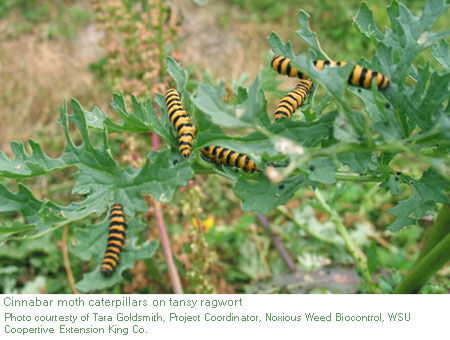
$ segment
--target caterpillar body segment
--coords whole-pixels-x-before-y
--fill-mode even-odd
[[[316,60],[318,61],[313,61],[313,62],[315,66],[318,70],[323,70],[325,66],[336,67],[345,66],[348,64],[345,62],[338,62],[330,60]]]
[[[348,79],[348,83],[355,86],[370,88],[371,86],[372,79],[375,79],[376,84],[379,89],[386,89],[389,84],[389,79],[381,73],[356,65],[355,65]],[[280,56],[275,56],[271,63],[272,68],[279,73],[291,77],[297,77],[301,79],[308,79],[308,76],[298,70],[291,65],[291,60],[288,58]],[[325,66],[334,67],[342,67],[348,64],[345,62],[326,60],[318,60],[313,62],[315,66],[318,70],[323,70]]]
[[[192,125],[189,116],[185,110],[182,104],[179,93],[174,89],[170,89],[165,93],[165,98],[168,115],[170,120],[178,132],[179,140],[179,150],[181,154],[185,157],[189,157],[192,151],[192,146],[194,138],[195,138],[196,130],[195,126]]]
[[[277,120],[283,117],[291,117],[297,108],[302,106],[307,96],[311,90],[313,85],[312,81],[306,79],[306,80],[301,79],[297,84],[295,88],[284,96],[278,105],[274,114],[274,119]]]
[[[389,84],[389,79],[384,75],[378,72],[370,70],[371,69],[364,68],[358,65],[355,65],[349,77],[348,83],[352,85],[359,86],[367,88],[371,88],[372,79],[376,78],[375,79],[376,86],[380,89],[386,89]]]
[[[257,168],[256,163],[247,156],[241,153],[222,147],[212,145],[214,146],[208,146],[201,149],[201,153],[207,158],[212,161],[218,164],[225,164],[225,165],[237,167],[244,171],[248,173],[253,173],[259,171],[258,166]]]
[[[290,77],[297,77],[301,79],[309,79],[307,78],[309,77],[302,73],[291,65],[291,60],[288,58],[280,56],[275,56],[272,60],[271,65],[272,69],[283,75],[286,75]]]
[[[118,203],[114,203],[110,210],[110,223],[109,227],[108,240],[106,249],[101,267],[101,272],[103,276],[108,277],[113,273],[119,262],[120,254],[124,245],[125,241],[126,231],[127,225],[125,219],[122,205]]]

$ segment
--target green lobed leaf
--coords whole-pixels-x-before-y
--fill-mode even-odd
[[[394,1],[387,9],[392,25],[393,30],[386,33],[383,42],[386,46],[391,47],[394,53],[392,55],[397,57],[391,58],[389,70],[393,71],[387,73],[393,81],[398,84],[403,84],[403,81],[407,75],[407,71],[415,58],[421,51],[450,34],[450,30],[437,33],[429,32],[431,26],[445,10],[444,0],[432,0],[427,2],[421,18],[414,16],[406,6],[401,3]]]
[[[277,33],[273,32],[272,31],[268,38],[268,42],[273,51],[275,55],[280,56],[284,56],[290,58],[291,60],[294,56],[290,42],[284,43],[283,42]]]
[[[166,202],[170,201],[177,188],[186,185],[193,176],[192,169],[187,161],[180,162],[174,165],[169,150],[165,149],[157,152],[150,153],[144,166],[130,182],[128,188],[124,182],[122,189],[129,198],[141,194],[151,194],[156,201]]]
[[[117,171],[118,167],[111,155],[108,142],[107,131],[103,131],[103,145],[99,148],[95,148],[92,144],[90,139],[84,111],[80,104],[76,100],[72,100],[72,106],[75,113],[69,117],[77,126],[82,138],[82,143],[78,148],[73,142],[69,132],[68,119],[67,104],[62,107],[59,123],[63,128],[66,138],[66,147],[62,156],[62,158],[66,164],[83,164],[89,167],[97,169],[111,174]]]
[[[328,157],[319,157],[310,161],[303,166],[304,171],[308,174],[310,180],[316,182],[327,184],[332,184],[336,182],[335,174],[336,170],[336,167],[332,159]]]
[[[120,116],[120,121],[117,123],[112,120],[103,113],[96,107],[92,112],[86,112],[86,118],[89,127],[90,126],[103,129],[103,126],[99,126],[102,119],[107,128],[109,133],[122,132],[134,132],[138,133],[154,131],[153,124],[156,113],[149,99],[145,104],[138,101],[135,96],[131,97],[134,109],[130,114],[127,108],[123,94],[114,94],[114,99],[111,105]]]
[[[372,153],[366,152],[349,152],[347,153],[343,153],[338,155],[338,160],[349,167],[351,170],[361,174],[364,174],[373,169],[377,167]]]
[[[238,197],[242,200],[242,206],[244,210],[256,212],[265,215],[269,214],[274,209],[278,206],[286,203],[300,187],[313,184],[304,177],[300,175],[289,178],[279,183],[273,183],[263,175],[259,175],[258,181],[245,180],[244,177],[239,177],[233,188],[233,190]]]
[[[65,168],[65,163],[60,158],[52,159],[47,156],[42,150],[39,144],[30,139],[29,142],[32,152],[30,155],[25,150],[24,143],[12,141],[11,144],[11,148],[14,154],[15,158],[12,162],[1,150],[0,152],[0,176],[5,177],[18,179],[19,178],[34,177],[46,174],[58,170]]]
[[[194,152],[208,145],[217,145],[231,149],[245,154],[260,155],[265,154],[270,155],[274,155],[277,153],[269,137],[260,132],[255,132],[242,136],[230,136],[225,134],[221,128],[211,121],[210,117],[205,114],[201,111],[197,111],[198,121],[197,141],[194,147]]]
[[[286,119],[282,121],[278,121],[270,127],[269,131],[277,136],[282,136],[291,140],[300,145],[307,147],[311,147],[317,145],[329,137],[335,120],[337,117],[337,112],[330,112],[316,120],[308,123],[299,121],[295,121],[290,119]],[[277,142],[275,138],[273,142]]]
[[[406,86],[406,79],[411,73],[413,61],[421,51],[429,47],[450,33],[446,31],[436,33],[429,31],[431,26],[445,10],[446,6],[441,0],[427,2],[421,18],[413,15],[406,6],[395,1],[388,7],[388,12],[392,25],[392,29],[386,27],[386,32],[383,37],[376,33],[376,38],[380,41],[377,52],[372,65],[368,65],[373,69],[379,70],[389,77],[390,81],[389,88],[381,92],[393,107],[392,109],[397,118],[391,116],[386,119],[374,122],[373,127],[388,140],[408,137],[414,129],[416,124],[423,130],[429,129],[432,125],[433,116],[438,108],[433,100],[425,102],[433,105],[430,115],[424,115],[419,105],[415,105],[417,96],[412,95],[411,86]],[[372,25],[372,16],[366,5],[362,3],[360,11],[361,17],[357,20],[357,24],[364,34],[368,34],[368,27]],[[424,79],[424,75],[414,75],[415,79],[420,78]],[[442,91],[435,92],[431,91],[437,98]],[[418,89],[414,92],[423,94]]]
[[[175,61],[176,60],[169,56],[167,57],[166,58],[167,66],[167,70],[168,72],[175,81],[177,86],[177,90],[180,94],[184,94],[186,87],[188,79],[188,75],[187,71],[181,68],[180,64]]]
[[[429,85],[426,89],[421,97],[421,101],[418,107],[418,111],[422,113],[422,121],[426,122],[427,126],[431,127],[434,123],[443,113],[444,108],[443,103],[449,99],[450,81],[450,73],[442,75],[436,72],[432,72],[429,82]],[[424,125],[425,123],[421,124]]]
[[[352,126],[347,120],[342,117],[337,116],[335,120],[334,119],[333,130],[333,134],[334,138],[344,142],[353,143],[357,144],[361,142],[361,138],[362,137],[357,134]]]
[[[374,38],[377,40],[382,40],[383,36],[375,24],[373,14],[371,10],[370,10],[365,2],[362,2],[357,14],[355,18],[353,18],[354,22],[357,26],[360,32],[368,38]]]
[[[75,215],[71,217],[71,207],[62,207],[46,199],[42,201],[36,198],[28,188],[22,184],[19,184],[17,193],[12,192],[6,188],[3,184],[0,184],[0,213],[5,212],[20,212],[23,216],[25,223],[15,221],[11,227],[4,227],[5,236],[1,238],[5,240],[11,237],[19,237],[24,238],[33,236],[34,237],[44,234],[52,228],[64,225],[69,222],[71,218],[75,219],[81,218],[86,216]],[[33,224],[33,230],[27,227]]]
[[[108,209],[109,206],[115,202],[121,202],[124,206],[125,211],[132,216],[138,211],[146,211],[148,208],[142,195],[145,194],[151,194],[156,201],[169,202],[178,187],[186,185],[193,175],[193,171],[187,161],[180,162],[175,165],[173,163],[173,158],[169,150],[165,149],[157,152],[150,153],[144,166],[140,169],[134,169],[130,167],[118,170],[116,173],[112,174],[104,172],[88,167],[80,165],[80,171],[74,175],[76,183],[72,192],[81,194],[88,195],[84,201],[78,204],[73,204],[83,209],[88,206],[91,211],[95,211],[101,213]]]
[[[424,29],[430,30],[435,21],[447,10],[449,6],[447,5],[445,0],[427,0],[420,20]]]
[[[247,98],[242,105],[245,105],[245,110],[241,117],[242,120],[249,123],[259,122],[262,126],[267,127],[270,125],[270,121],[268,117],[266,109],[267,103],[265,99],[264,94],[261,88],[262,85],[261,80],[261,72],[259,72],[254,82],[250,85]]]
[[[99,223],[91,226],[87,226],[82,228],[75,228],[74,233],[76,242],[74,246],[74,244],[69,243],[69,249],[71,253],[83,261],[88,261],[92,257],[96,259],[96,263],[101,262],[100,257],[104,254],[106,247],[108,230],[109,226],[109,220],[108,216],[104,216],[106,217]]]
[[[33,223],[35,227],[33,231],[34,235],[38,235],[73,221],[84,218],[92,213],[100,214],[107,210],[112,203],[119,201],[126,205],[125,209],[130,215],[134,215],[136,211],[144,211],[148,209],[143,198],[142,194],[153,194],[156,200],[166,202],[170,200],[173,194],[178,187],[186,184],[194,174],[188,162],[183,161],[176,165],[172,163],[173,157],[167,149],[148,156],[145,166],[141,169],[135,169],[131,168],[121,169],[112,157],[108,141],[108,128],[102,129],[103,139],[100,147],[94,147],[90,139],[86,117],[87,113],[77,101],[73,100],[72,104],[74,113],[69,117],[66,103],[62,108],[60,122],[67,140],[66,147],[57,164],[65,166],[76,166],[79,170],[74,174],[75,184],[71,193],[83,196],[82,201],[75,201],[67,207],[59,206],[48,200],[41,201],[36,199],[26,187],[20,185],[18,193],[12,193],[0,184],[0,201],[2,205],[0,212],[15,211],[20,211],[23,215],[27,224]],[[69,119],[75,123],[83,141],[79,146],[75,145],[69,132]],[[156,120],[153,109],[145,113],[146,108],[134,100],[136,117],[143,117],[148,113],[152,114]],[[37,144],[33,144],[35,152],[32,157],[42,156],[42,164],[46,161]],[[126,113],[126,109],[123,105],[122,97],[116,95],[116,103],[118,108]],[[29,233],[29,229],[12,228],[11,233]]]
[[[398,231],[409,225],[414,224],[418,218],[425,216],[434,206],[435,202],[446,203],[450,202],[450,201],[446,193],[450,188],[450,182],[433,170],[429,169],[423,173],[423,176],[418,180],[408,178],[413,189],[413,195],[409,198],[398,203],[399,204],[388,211],[398,218],[387,228],[391,231]]]
[[[238,116],[235,109],[231,107],[222,101],[222,97],[224,92],[223,88],[223,84],[217,88],[215,88],[210,85],[201,84],[197,89],[197,95],[191,99],[197,109],[209,116],[212,121],[219,126],[228,127],[245,127],[250,125],[246,122],[242,121]]]
[[[433,45],[432,50],[432,54],[435,59],[443,66],[444,70],[444,71],[449,72],[450,70],[450,56],[449,47],[445,40],[443,40],[437,45],[438,44]]]
[[[389,188],[390,191],[393,196],[396,196],[400,194],[400,182],[401,184],[400,178],[396,175],[394,175],[390,174],[388,179],[382,183],[381,182],[380,187],[385,187]]]
[[[3,244],[0,248],[0,257],[6,257],[17,261],[21,261],[25,260],[29,261],[33,261],[33,257],[38,254],[43,254],[50,255],[49,258],[55,257],[60,257],[59,251],[54,239],[51,235],[46,235],[38,239],[32,239],[20,242],[14,243],[9,243]],[[57,270],[59,270],[59,265],[57,265]]]
[[[372,121],[371,128],[382,136],[386,141],[402,139],[404,136],[404,132],[402,128],[402,123],[406,124],[405,120],[399,120],[399,116],[394,112],[395,108],[382,96],[377,92],[365,91],[358,88],[350,88],[350,91],[362,100],[365,105],[365,110]],[[335,134],[336,138],[341,139],[347,135],[342,132],[351,128],[352,127],[347,125],[344,129],[335,127]],[[359,138],[352,129],[351,133],[354,143]],[[346,134],[350,136],[350,132]]]
[[[85,292],[93,291],[108,288],[120,282],[124,271],[130,269],[134,266],[135,261],[152,257],[158,246],[158,241],[146,242],[139,245],[137,243],[140,233],[148,226],[139,219],[133,219],[128,222],[126,246],[121,253],[119,264],[114,272],[111,276],[106,278],[101,275],[100,271],[100,267],[106,247],[108,236],[109,222],[107,217],[102,222],[96,225],[89,227],[84,230],[78,228],[75,233],[77,238],[77,242],[76,246],[70,246],[70,251],[82,260],[87,261],[92,257],[97,267],[91,272],[84,274],[83,279],[77,282],[76,286],[80,291]]]
[[[34,227],[35,229],[35,224],[24,224],[20,222],[16,221],[14,221],[12,225],[0,225],[0,243],[5,240],[17,233],[24,233],[29,231],[33,231]]]
[[[269,127],[268,131],[270,134],[266,135],[258,131],[244,136],[229,136],[225,135],[221,128],[213,123],[201,112],[199,112],[199,127],[197,145],[197,149],[201,148],[208,145],[217,145],[229,148],[246,154],[259,155],[265,155],[273,157],[279,154],[277,150],[276,145],[284,142],[279,139],[280,136],[287,138],[300,145],[307,147],[315,146],[322,142],[330,136],[334,121],[338,113],[334,112],[326,114],[319,119],[310,123],[291,120],[278,121]]]
[[[92,111],[85,110],[85,114],[86,120],[88,127],[91,127],[96,129],[103,130],[104,128],[105,121],[109,120],[108,116],[104,113],[96,106],[95,106]],[[109,129],[110,132],[113,131],[114,127],[110,127],[113,129]],[[113,121],[113,125],[115,124]]]
[[[322,59],[331,60],[322,49],[318,40],[316,33],[312,32],[309,26],[309,18],[310,18],[309,14],[302,10],[301,10],[298,17],[301,29],[296,32],[299,36],[309,44],[317,55],[316,56],[317,58]]]
[[[9,212],[20,211],[23,215],[27,222],[33,223],[40,220],[39,212],[44,208],[45,202],[41,201],[34,197],[32,193],[25,185],[19,184],[17,193],[14,193],[8,190],[4,185],[0,184],[0,212]]]

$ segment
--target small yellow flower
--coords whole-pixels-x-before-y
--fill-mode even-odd
[[[209,230],[213,228],[214,226],[214,217],[210,217],[206,219],[203,222],[204,225],[206,230]]]
[[[204,228],[206,232],[214,227],[214,221],[215,223],[214,217],[210,217],[206,219],[202,221],[201,220],[201,224]],[[196,217],[192,217],[192,225],[195,227],[193,228],[199,229],[199,225]]]
[[[192,226],[193,224],[194,228],[198,229],[199,227],[197,220],[198,219],[194,216],[193,215],[191,222],[192,220]]]

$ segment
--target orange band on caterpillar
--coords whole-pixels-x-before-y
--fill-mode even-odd
[[[292,115],[298,107],[302,106],[307,96],[312,88],[313,84],[310,80],[302,79],[297,83],[295,88],[287,94],[282,99],[278,105],[276,110],[274,114],[274,119],[277,120],[283,117],[291,117]]]
[[[376,84],[379,89],[386,89],[389,84],[389,78],[378,72],[356,65],[355,65],[348,79],[348,83],[352,85],[368,88],[372,87],[371,86],[372,79],[375,79]],[[301,79],[308,79],[308,76],[295,68],[291,64],[291,60],[288,58],[280,56],[275,56],[272,60],[271,65],[274,70],[281,74],[291,77],[297,77]],[[344,62],[340,62],[325,60],[318,60],[313,63],[318,70],[322,70],[326,66],[335,67],[344,66],[348,63]]]
[[[190,118],[184,108],[180,99],[179,93],[174,89],[170,89],[165,93],[165,98],[168,115],[170,120],[178,132],[179,140],[179,150],[181,154],[185,157],[189,157],[192,151],[192,146],[194,138],[196,133],[196,129],[191,123]]]
[[[107,246],[104,257],[101,267],[101,272],[103,276],[108,277],[113,273],[119,262],[120,254],[124,245],[125,241],[126,231],[127,226],[124,215],[122,204],[116,203],[111,207],[110,214],[110,222],[109,229]]]
[[[208,146],[201,149],[201,153],[208,159],[213,161],[218,164],[223,164],[240,168],[242,170],[248,173],[253,173],[259,170],[254,161],[247,156],[238,152],[236,152],[226,148],[217,146]]]

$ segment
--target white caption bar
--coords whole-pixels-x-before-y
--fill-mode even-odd
[[[443,309],[450,303],[448,295],[245,295],[2,295],[0,299],[0,339],[7,339],[117,339],[162,339],[178,337],[201,339],[229,339],[234,336],[238,339],[249,336],[261,339],[271,339],[282,337],[289,339],[301,339],[307,336],[316,339],[369,339],[383,337],[387,339],[403,338],[417,339],[429,336],[431,329],[433,334],[446,334],[444,328],[448,322],[448,313]]]

